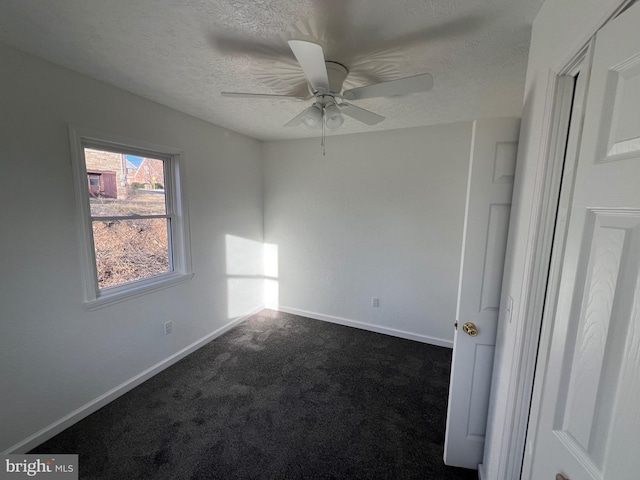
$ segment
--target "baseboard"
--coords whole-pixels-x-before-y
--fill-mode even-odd
[[[85,418],[96,411],[177,362],[244,321],[253,315],[263,310],[262,306],[230,322],[179,351],[93,400],[32,435],[1,453],[1,455],[16,453],[24,453],[28,451],[56,435],[72,425]]]
[[[453,348],[453,342],[448,340],[443,339],[396,329],[343,318],[284,306],[280,305],[277,306],[269,305],[266,308],[297,315],[338,324],[389,335],[442,347]]]

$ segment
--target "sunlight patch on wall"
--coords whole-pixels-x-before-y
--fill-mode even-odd
[[[248,239],[227,234],[226,237],[226,272],[228,276],[263,276],[263,243]]]
[[[226,253],[227,299],[228,319],[235,319],[256,310],[264,305],[264,247],[262,242],[227,234],[225,238]]]
[[[279,293],[278,270],[278,245],[264,243],[264,304],[266,308],[277,309],[279,304]]]

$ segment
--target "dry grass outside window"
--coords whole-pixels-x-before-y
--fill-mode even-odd
[[[167,220],[163,218],[149,219],[94,220],[93,229],[98,285],[102,289],[170,272]],[[131,197],[129,201],[111,201],[107,199],[91,199],[92,212],[100,216],[120,216],[135,212],[142,215],[156,213],[160,207],[164,207],[164,195],[142,193]]]

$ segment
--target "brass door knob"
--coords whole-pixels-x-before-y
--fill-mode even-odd
[[[559,473],[558,473],[555,478],[555,480],[568,480],[568,478],[563,475]]]
[[[472,337],[474,337],[478,335],[478,330],[475,324],[471,322],[466,322],[463,326],[463,331],[467,334]]]

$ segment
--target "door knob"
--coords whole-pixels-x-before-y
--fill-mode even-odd
[[[555,480],[569,480],[568,478],[563,475],[559,473],[558,473],[555,478]]]
[[[471,322],[466,322],[463,326],[463,331],[467,334],[472,337],[474,337],[478,335],[478,330],[475,324]]]

